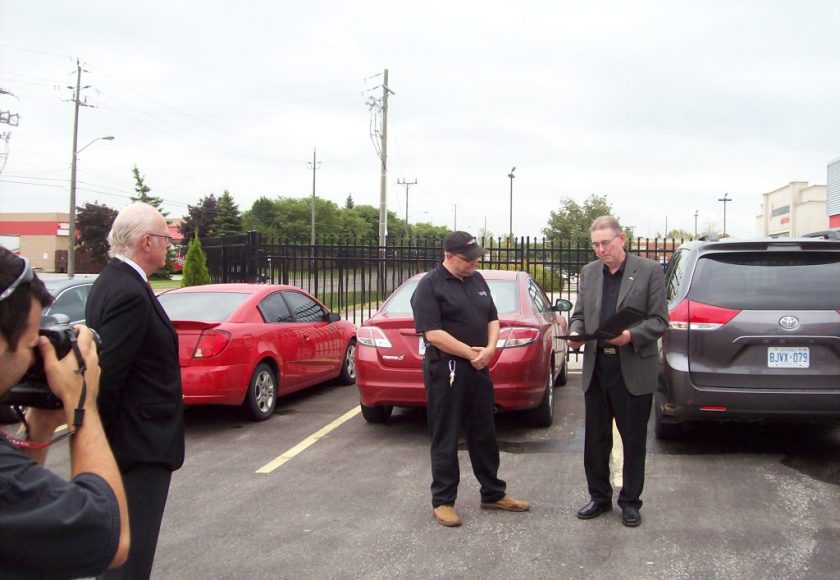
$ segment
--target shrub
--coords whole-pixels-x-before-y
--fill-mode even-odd
[[[196,235],[189,243],[183,269],[182,287],[195,286],[200,285],[209,284],[211,281],[207,265],[206,255],[203,250],[200,241]]]

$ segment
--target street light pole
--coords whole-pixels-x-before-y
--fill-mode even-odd
[[[726,237],[726,204],[733,199],[728,197],[728,191],[723,198],[718,198],[718,202],[719,201],[723,202],[723,233],[722,237]]]
[[[512,217],[512,209],[513,187],[514,172],[516,168],[514,165],[508,175],[510,182],[510,187],[509,210],[509,245],[513,245]]]
[[[68,228],[68,257],[67,272],[68,278],[74,278],[75,272],[75,236],[76,222],[75,218],[76,208],[76,187],[77,165],[77,156],[85,149],[95,142],[101,140],[114,140],[114,136],[109,136],[99,137],[91,141],[80,149],[76,150],[77,138],[77,133],[74,129],[73,148],[73,152],[71,164],[70,201]],[[76,119],[78,119],[78,105],[76,111]]]

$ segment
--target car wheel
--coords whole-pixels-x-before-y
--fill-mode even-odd
[[[370,423],[383,423],[387,422],[391,415],[393,410],[393,405],[379,405],[369,406],[361,404],[361,408],[362,414],[365,420]]]
[[[356,343],[355,339],[351,339],[347,346],[342,363],[341,371],[339,377],[339,382],[343,384],[348,385],[355,383],[356,377],[355,355]]]
[[[277,384],[275,373],[267,363],[260,363],[256,368],[250,381],[249,386],[244,405],[246,411],[249,417],[255,421],[263,421],[269,418],[272,414],[275,408],[277,396]]]
[[[563,386],[567,384],[568,378],[568,362],[565,357],[561,356],[560,361],[562,365],[561,369],[554,381],[554,386]]]
[[[554,391],[552,370],[550,364],[547,369],[547,376],[544,394],[539,406],[530,411],[529,421],[531,425],[538,427],[549,427],[553,424],[554,406]]]

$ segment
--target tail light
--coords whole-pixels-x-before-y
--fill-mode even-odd
[[[740,310],[724,308],[684,299],[674,310],[669,313],[670,320],[669,324],[670,328],[686,330],[714,330],[723,326],[738,314]]]
[[[226,348],[229,343],[231,338],[231,334],[225,331],[219,330],[204,330],[200,336],[193,354],[193,358],[210,358],[218,355]]]
[[[510,348],[524,346],[533,342],[539,338],[540,334],[539,329],[524,327],[505,327],[500,330],[499,339],[498,337],[496,348]]]
[[[359,344],[377,348],[392,348],[392,344],[385,334],[380,328],[373,326],[362,326],[357,331],[356,337]]]

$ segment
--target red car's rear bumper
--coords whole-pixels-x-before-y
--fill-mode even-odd
[[[181,368],[184,405],[204,405],[208,404],[231,405],[238,405],[242,403],[250,380],[250,370],[243,365],[235,365],[233,366],[207,366],[185,367]]]
[[[490,372],[494,385],[494,398],[496,407],[503,411],[530,409],[539,406],[545,391],[548,363],[540,361],[541,355],[538,348],[522,348],[502,351]],[[426,397],[421,368],[407,368],[399,369],[384,367],[379,360],[376,349],[360,345],[356,352],[357,385],[360,395],[361,403],[367,406],[388,405],[411,407],[426,405]]]

